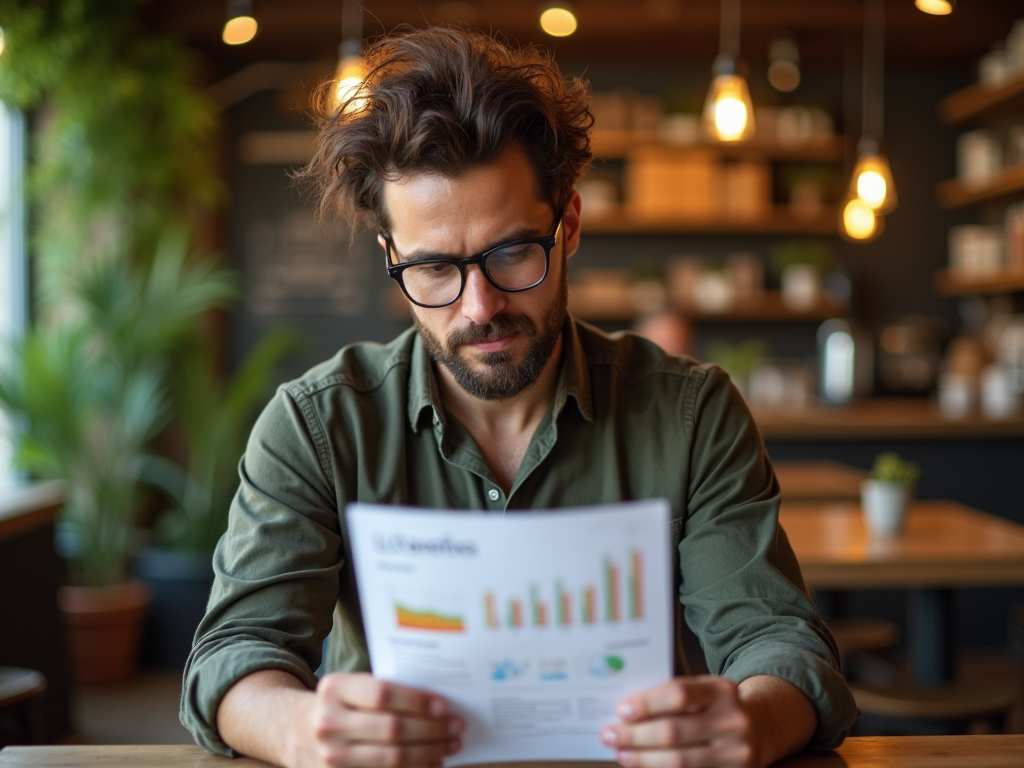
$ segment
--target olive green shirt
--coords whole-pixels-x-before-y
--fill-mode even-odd
[[[806,694],[817,710],[819,724],[809,746],[828,749],[840,744],[856,717],[855,703],[839,671],[836,646],[807,593],[798,565],[778,521],[779,489],[759,433],[743,401],[720,368],[666,355],[654,345],[630,334],[608,335],[570,318],[565,327],[563,361],[553,406],[536,429],[508,495],[501,489],[474,439],[442,409],[432,362],[414,328],[387,345],[356,343],[279,390],[257,422],[240,465],[240,487],[231,508],[229,528],[214,553],[215,584],[186,668],[180,718],[204,748],[231,755],[215,730],[215,712],[228,687],[245,675],[264,668],[284,669],[314,688],[324,639],[331,632],[326,666],[330,671],[370,669],[353,571],[347,564],[344,506],[352,501],[457,509],[489,514],[665,497],[674,509],[671,535],[678,552],[678,591],[686,621],[700,640],[710,671],[737,681],[762,673],[786,679]]]

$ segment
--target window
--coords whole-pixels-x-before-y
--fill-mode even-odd
[[[23,193],[23,175],[25,164],[25,117],[19,112],[0,104],[0,338],[4,343],[24,333],[28,318],[28,276],[25,240],[25,223]],[[13,448],[10,419],[0,410],[0,487],[16,479],[11,461]]]

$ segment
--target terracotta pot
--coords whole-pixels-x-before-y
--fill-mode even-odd
[[[61,587],[58,594],[58,602],[63,615],[71,658],[72,677],[76,683],[106,683],[127,680],[137,670],[142,625],[150,600],[148,588],[142,580],[134,580],[107,587]]]

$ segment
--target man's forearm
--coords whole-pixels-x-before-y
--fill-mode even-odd
[[[766,766],[803,748],[811,738],[817,726],[817,712],[805,694],[789,682],[774,676],[762,675],[745,679],[739,686],[740,701],[751,717],[752,740],[755,750],[755,765]]]
[[[282,766],[296,766],[295,740],[301,730],[300,721],[306,718],[308,708],[313,705],[314,694],[294,676],[281,670],[261,670],[242,678],[230,688],[217,709],[216,724],[221,739],[239,753]]]

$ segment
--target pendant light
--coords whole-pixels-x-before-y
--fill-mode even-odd
[[[737,73],[737,60],[740,44],[740,0],[720,0],[720,49],[713,66],[713,80],[705,103],[703,119],[705,131],[709,137],[722,142],[734,142],[746,140],[754,135],[755,129],[753,110],[746,80]]]
[[[863,75],[862,136],[858,145],[858,159],[853,172],[849,194],[880,215],[891,212],[897,206],[897,195],[888,161],[881,150],[880,143],[883,127],[884,91],[884,33],[885,17],[884,0],[865,0]]]
[[[539,23],[543,31],[547,34],[554,37],[566,37],[573,34],[577,30],[578,24],[574,11],[570,4],[565,2],[546,3],[542,8],[539,18]]]
[[[222,31],[222,39],[225,44],[232,45],[239,45],[247,43],[255,37],[259,26],[253,15],[251,0],[228,0],[227,7],[227,20]]]
[[[884,217],[868,206],[855,196],[848,196],[841,207],[841,233],[849,240],[860,242],[866,242],[874,239],[882,233],[884,226]]]
[[[334,78],[334,95],[336,106],[347,112],[359,111],[365,103],[364,99],[355,98],[366,75],[365,63],[361,55],[363,24],[363,11],[356,0],[344,0],[342,7],[342,38],[339,48],[339,59]]]
[[[956,0],[915,0],[915,6],[925,13],[932,15],[948,15],[956,8]]]

